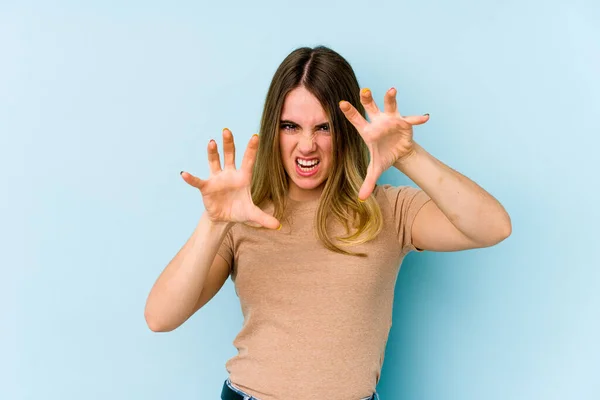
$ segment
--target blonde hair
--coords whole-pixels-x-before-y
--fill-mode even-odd
[[[274,207],[273,216],[279,219],[283,217],[286,206],[288,189],[288,179],[282,163],[279,144],[280,118],[286,95],[297,87],[304,87],[318,99],[325,111],[330,122],[333,149],[331,170],[324,187],[314,221],[318,236],[326,248],[339,253],[364,257],[365,253],[356,253],[342,248],[367,242],[373,239],[381,232],[383,223],[380,207],[372,195],[364,203],[358,202],[358,193],[365,178],[369,161],[368,148],[354,126],[344,116],[338,105],[341,100],[349,101],[364,117],[366,112],[359,99],[360,88],[356,77],[349,63],[338,53],[324,46],[312,48],[304,47],[295,50],[286,57],[275,72],[266,97],[259,131],[260,141],[252,178],[251,192],[254,203],[260,205],[270,201]],[[333,217],[343,224],[347,235],[333,238],[327,233],[328,216]],[[332,239],[336,239],[341,243],[337,244]]]

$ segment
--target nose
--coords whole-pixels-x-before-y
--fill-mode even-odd
[[[301,134],[298,144],[298,149],[300,153],[307,154],[307,155],[315,151],[316,149],[316,144],[314,140],[315,136],[315,133]]]

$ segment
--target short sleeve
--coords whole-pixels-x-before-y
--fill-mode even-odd
[[[381,187],[387,198],[390,203],[393,221],[398,240],[404,253],[412,251],[423,251],[416,248],[412,242],[412,226],[415,218],[420,209],[429,201],[432,199],[421,189],[409,186],[394,186],[387,184]]]
[[[221,256],[227,263],[229,267],[230,272],[233,272],[234,260],[233,232],[233,228],[230,228],[224,238],[217,252],[217,254]]]

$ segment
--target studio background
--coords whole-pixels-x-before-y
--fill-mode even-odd
[[[379,390],[382,400],[600,399],[600,263],[598,259],[598,119],[600,107],[600,6],[595,1],[377,1],[309,1],[299,2],[146,2],[4,1],[0,5],[0,166],[2,183],[0,235],[0,399],[218,399],[226,372],[224,364],[235,352],[232,342],[243,320],[231,280],[208,305],[173,333],[151,333],[142,316],[147,295],[158,275],[191,234],[203,210],[200,194],[180,179],[181,169],[207,177],[206,144],[214,137],[221,149],[221,128],[230,127],[236,139],[238,166],[250,136],[257,131],[268,84],[278,64],[296,47],[324,44],[341,53],[353,65],[362,87],[371,87],[379,105],[387,88],[397,87],[399,110],[405,114],[431,113],[430,122],[415,128],[415,139],[433,155],[477,182],[500,200],[512,216],[513,236],[494,248],[454,253],[409,254],[397,279],[393,324]],[[379,183],[412,184],[397,170],[388,170]]]

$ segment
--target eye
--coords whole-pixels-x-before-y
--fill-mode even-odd
[[[330,130],[330,128],[329,124],[324,124],[319,127],[319,130],[327,134],[329,134]]]
[[[293,124],[289,123],[282,123],[280,126],[280,128],[286,131],[292,131],[296,130],[297,126]]]

